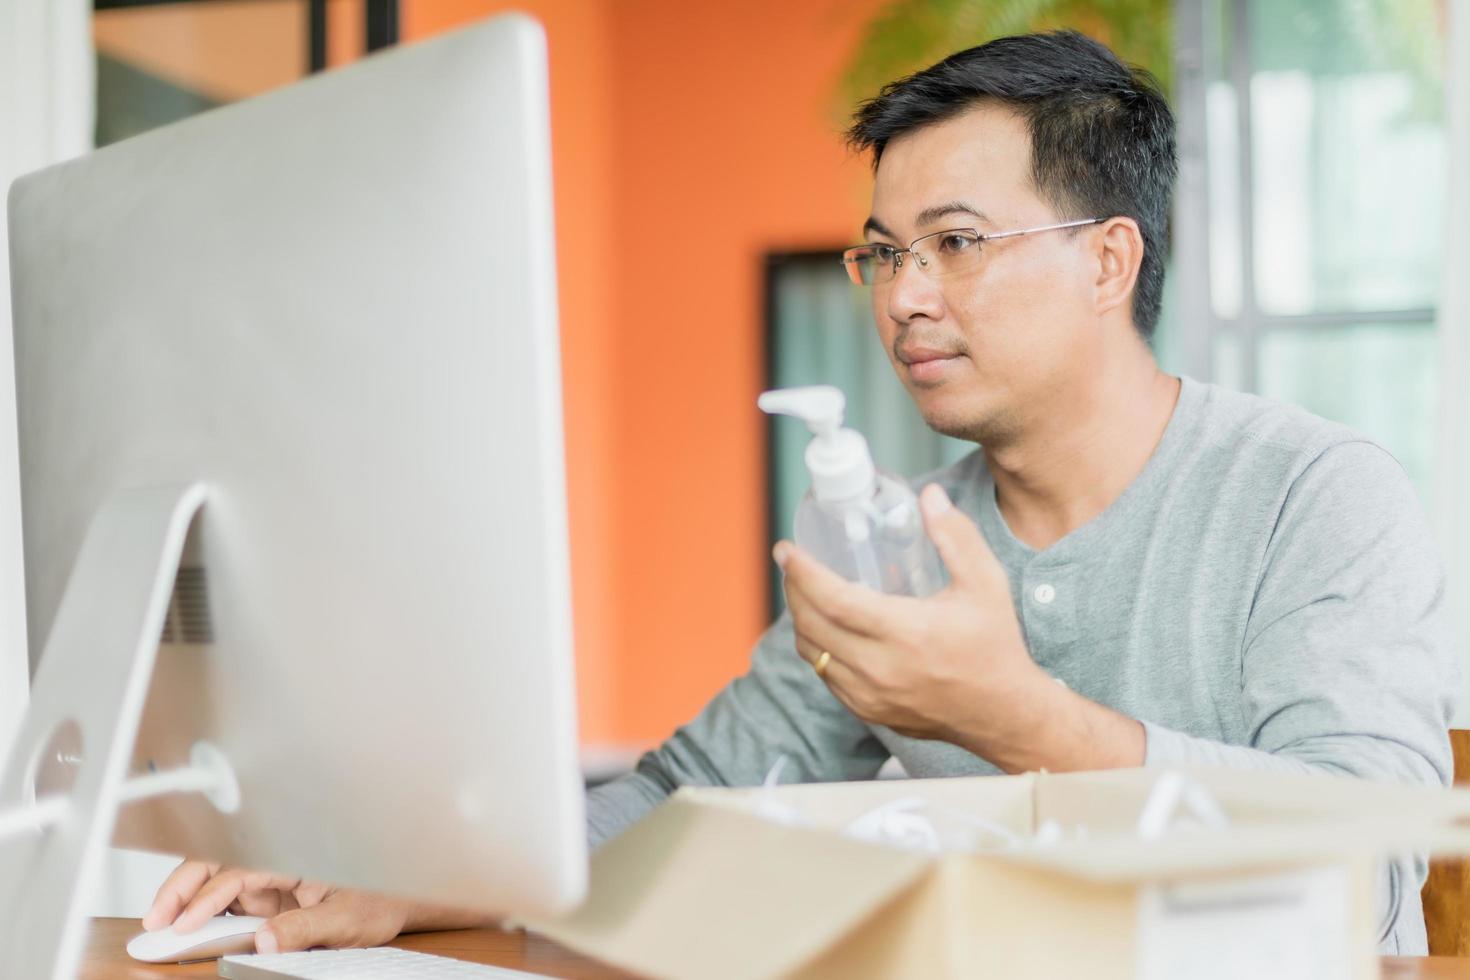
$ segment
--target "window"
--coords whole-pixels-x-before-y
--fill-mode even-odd
[[[1433,478],[1436,404],[1434,305],[1439,282],[1445,158],[1438,9],[1435,0],[1374,0],[1331,4],[1308,0],[1179,0],[1176,110],[1180,125],[1181,175],[1176,208],[1172,305],[1165,328],[1166,367],[1294,403],[1365,432],[1396,455],[1428,503]]]
[[[364,52],[396,41],[397,0],[94,0],[93,34],[97,57],[97,103],[96,142],[99,147],[226,103],[250,97],[298,80],[312,71],[351,61]]]

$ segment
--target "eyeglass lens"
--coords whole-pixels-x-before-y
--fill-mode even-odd
[[[951,229],[917,239],[908,249],[902,250],[886,245],[870,245],[849,249],[843,258],[852,281],[865,286],[892,280],[902,261],[913,260],[929,275],[941,277],[968,270],[978,263],[981,251],[981,240],[975,232]]]

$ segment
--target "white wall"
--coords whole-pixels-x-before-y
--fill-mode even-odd
[[[94,62],[90,37],[91,4],[85,0],[0,0],[0,188],[7,192],[12,179],[20,174],[85,151],[91,147],[94,115]],[[13,352],[10,322],[8,236],[0,233],[0,760],[4,759],[27,699],[29,676],[26,639],[16,434]]]
[[[107,917],[140,918],[150,905],[154,896],[166,877],[178,864],[180,858],[110,847],[98,891],[90,911],[90,915]]]
[[[86,0],[0,0],[0,190],[7,191],[15,176],[91,149],[95,100],[94,63],[90,33],[91,3]],[[29,674],[26,638],[16,435],[13,352],[10,321],[8,239],[0,222],[0,760],[4,759],[28,698]],[[94,914],[138,916],[147,906],[155,889],[177,859],[112,850]]]
[[[1456,727],[1470,727],[1470,282],[1464,274],[1470,267],[1470,124],[1470,0],[1452,0],[1447,6],[1449,16],[1446,121],[1448,129],[1448,181],[1443,283],[1438,324],[1440,348],[1440,435],[1436,455],[1436,517],[1449,573],[1449,603],[1457,628],[1457,640],[1462,655],[1463,691]]]

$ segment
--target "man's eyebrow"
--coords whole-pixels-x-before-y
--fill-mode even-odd
[[[931,224],[942,218],[957,214],[970,215],[982,223],[990,223],[990,219],[981,210],[963,201],[953,201],[927,208],[920,212],[916,220],[917,227]],[[893,239],[898,237],[873,215],[865,221],[863,228],[864,237],[874,233]]]
[[[931,224],[942,218],[955,214],[967,214],[977,218],[980,222],[989,223],[990,219],[979,209],[965,202],[956,200],[928,208],[919,213],[915,223],[919,226]]]
[[[872,233],[876,232],[877,234],[891,238],[897,237],[880,221],[875,217],[869,216],[863,226],[863,234],[865,238]]]

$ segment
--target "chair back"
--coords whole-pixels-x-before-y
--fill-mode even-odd
[[[1470,956],[1470,858],[1448,857],[1431,860],[1428,877],[1422,895],[1430,955]],[[1452,729],[1449,733],[1453,752],[1455,785],[1470,785],[1470,730]]]

